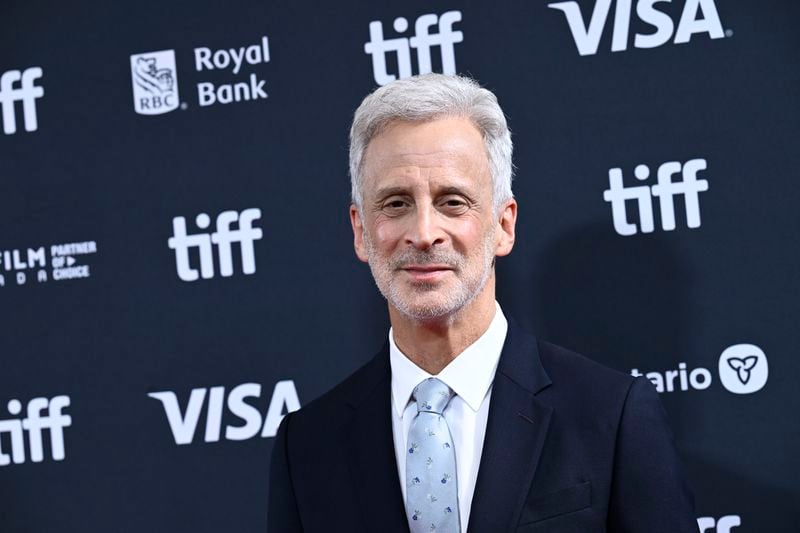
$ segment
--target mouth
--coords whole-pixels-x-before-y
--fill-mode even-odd
[[[410,276],[414,281],[427,282],[437,281],[445,277],[445,276],[454,269],[448,265],[443,264],[439,265],[431,264],[427,264],[423,265],[406,265],[400,269]]]

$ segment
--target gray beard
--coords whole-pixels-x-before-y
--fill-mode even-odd
[[[463,280],[458,290],[447,294],[445,299],[437,305],[416,305],[401,293],[391,274],[407,264],[446,264],[453,268],[455,273],[462,273],[466,265],[465,258],[453,251],[422,252],[412,249],[408,249],[395,258],[390,258],[386,264],[380,264],[381,259],[365,230],[363,235],[368,257],[368,261],[376,286],[385,299],[401,313],[413,320],[422,322],[456,316],[474,300],[484,289],[493,271],[494,262],[493,247],[494,233],[492,232],[485,236],[483,240],[484,263],[482,272],[476,283],[470,285],[470,280]],[[414,291],[418,293],[433,291],[439,288],[437,284],[424,282],[414,285]]]

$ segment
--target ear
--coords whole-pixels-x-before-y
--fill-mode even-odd
[[[495,255],[500,257],[505,256],[511,253],[515,240],[515,227],[517,216],[517,204],[516,200],[512,198],[501,209],[498,214]]]
[[[363,237],[364,227],[362,218],[357,207],[353,203],[350,207],[350,219],[353,232],[355,253],[359,260],[363,262],[368,262],[368,256],[366,252],[366,248]]]

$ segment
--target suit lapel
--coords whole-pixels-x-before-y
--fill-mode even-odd
[[[347,431],[349,447],[341,452],[348,456],[352,482],[359,507],[356,511],[363,517],[367,529],[389,533],[409,533],[394,450],[391,410],[391,378],[387,345],[384,350],[376,356],[370,364],[365,377],[349,403],[354,413]]]
[[[517,523],[536,470],[546,437],[552,409],[534,396],[551,383],[540,362],[536,340],[522,331],[510,317],[508,331],[493,385],[486,432],[469,521],[468,533],[496,533],[513,530]]]

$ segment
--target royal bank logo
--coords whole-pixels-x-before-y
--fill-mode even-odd
[[[17,399],[8,400],[7,409],[11,417],[0,421],[0,467],[15,464],[25,463],[28,459],[32,462],[41,462],[45,460],[45,448],[43,444],[43,434],[46,430],[49,434],[49,450],[51,458],[55,461],[65,460],[64,428],[71,426],[72,422],[71,416],[63,413],[63,409],[70,406],[70,397],[63,395],[49,399],[45,397],[34,398],[28,401],[25,410],[25,415],[21,417],[23,404]],[[26,454],[25,438],[26,433],[28,445]]]
[[[236,47],[214,49],[206,46],[194,47],[194,69],[186,65],[181,67],[181,76],[184,87],[196,86],[196,103],[186,100],[181,102],[179,98],[176,56],[175,50],[168,50],[130,55],[134,107],[137,113],[145,115],[160,115],[179,108],[185,110],[194,105],[202,108],[213,106],[267,99],[266,81],[255,72],[270,61],[269,38],[261,35],[260,40]],[[213,82],[202,78],[215,71]]]
[[[384,27],[382,21],[372,21],[369,25],[370,41],[364,44],[364,51],[372,57],[373,74],[375,82],[380,85],[384,85],[399,78],[403,79],[413,76],[412,68],[411,49],[415,50],[419,75],[434,72],[435,68],[431,51],[439,48],[441,73],[451,75],[456,73],[455,50],[454,45],[463,41],[463,32],[453,29],[454,24],[461,21],[462,15],[460,11],[448,11],[439,16],[435,14],[423,14],[415,20],[413,37],[402,37],[409,29],[409,21],[403,17],[394,18],[392,27],[399,36],[387,39],[384,35]],[[387,56],[390,52],[396,54],[397,73],[393,74],[388,71]]]
[[[689,43],[695,34],[706,34],[713,40],[733,35],[732,30],[724,31],[714,0],[685,0],[681,15],[676,23],[670,15],[655,6],[661,1],[667,3],[671,0],[616,0],[610,47],[612,52],[625,51],[629,47],[632,13],[634,4],[637,19],[647,27],[648,31],[633,34],[633,48],[645,49],[659,47],[671,41],[675,44]],[[596,0],[590,15],[584,19],[579,3],[573,0],[547,4],[549,8],[563,12],[578,52],[582,56],[595,55],[598,51],[601,39],[608,22],[612,0]]]
[[[213,249],[216,247],[219,273],[223,277],[231,277],[234,273],[233,244],[238,243],[240,251],[242,273],[247,275],[256,273],[254,242],[262,238],[262,230],[253,226],[253,222],[261,218],[261,210],[257,208],[249,208],[240,213],[234,210],[221,212],[216,218],[214,232],[187,233],[186,218],[180,215],[172,219],[173,234],[168,240],[168,247],[175,251],[176,270],[180,279],[188,282],[195,281],[200,278],[209,279],[215,277],[215,265]],[[211,219],[207,213],[200,213],[195,218],[196,227],[204,231],[211,226]],[[192,265],[191,253],[195,249],[199,264],[199,270]]]
[[[2,114],[3,131],[7,136],[17,132],[17,102],[21,102],[23,125],[25,132],[32,132],[38,129],[36,101],[44,95],[44,89],[35,82],[42,77],[43,72],[41,67],[31,67],[23,71],[17,70],[6,71],[0,77],[0,110]]]
[[[626,236],[634,235],[638,232],[651,233],[655,230],[653,203],[653,197],[658,200],[662,231],[671,231],[676,229],[675,196],[682,196],[685,210],[686,227],[693,229],[701,227],[701,216],[699,200],[699,193],[707,191],[709,187],[707,179],[698,179],[698,173],[707,169],[706,159],[694,159],[682,164],[676,160],[661,164],[657,170],[657,183],[653,185],[624,185],[622,168],[613,168],[609,170],[609,189],[604,191],[603,199],[611,204],[614,229],[619,235]],[[633,172],[635,179],[641,182],[648,180],[652,173],[647,165],[637,165]],[[636,204],[640,224],[630,221],[628,214],[629,201]]]
[[[212,50],[207,47],[194,48],[195,68],[196,72],[212,71],[217,70],[230,71],[230,75],[238,77],[245,66],[259,66],[270,62],[269,40],[267,36],[262,36],[260,42],[234,48]],[[268,95],[265,89],[265,80],[261,79],[254,73],[250,73],[246,81],[241,81],[230,83],[215,84],[210,82],[201,82],[197,84],[198,100],[199,105],[203,107],[214,105],[267,99]]]
[[[160,115],[177,109],[180,104],[178,93],[177,70],[174,50],[163,50],[161,51],[133,55],[130,57],[134,104],[135,113],[146,115]]]
[[[186,445],[194,443],[201,415],[205,415],[205,426],[202,438],[204,442],[216,442],[221,440],[238,441],[246,440],[259,436],[263,438],[274,437],[285,414],[299,410],[300,404],[293,380],[286,380],[275,383],[267,409],[254,407],[254,404],[261,404],[262,385],[257,383],[243,383],[227,391],[224,386],[191,389],[187,401],[179,401],[178,394],[170,390],[147,393],[149,397],[159,401],[162,405],[175,445]],[[185,409],[181,410],[180,403],[186,404]],[[262,409],[266,414],[261,415]]]

